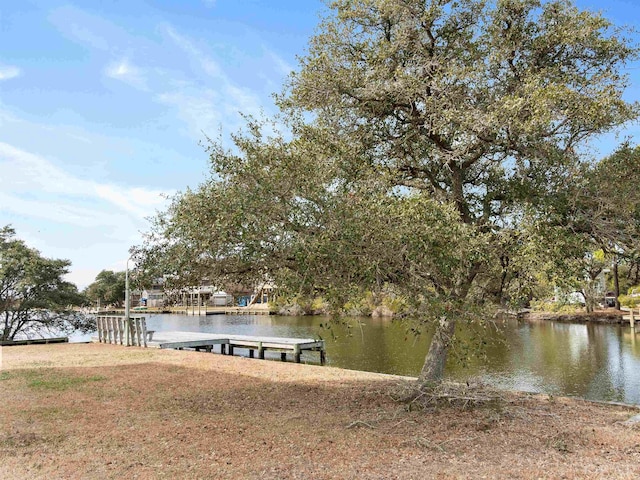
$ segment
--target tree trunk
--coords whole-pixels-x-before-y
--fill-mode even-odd
[[[588,313],[592,313],[594,310],[595,301],[591,291],[591,286],[589,286],[584,288],[581,292],[585,300],[585,305],[587,314]]]
[[[10,328],[9,315],[9,311],[5,309],[4,316],[4,324],[2,334],[0,337],[0,340],[5,341],[10,339],[9,335],[11,330]]]
[[[618,259],[616,255],[613,264],[614,285],[615,301],[615,308],[619,311],[621,306],[619,300],[620,291],[619,282],[618,263]]]
[[[433,337],[418,380],[419,385],[423,386],[429,384],[437,383],[441,381],[443,377],[448,351],[452,342],[455,329],[455,320],[444,317],[440,320]]]

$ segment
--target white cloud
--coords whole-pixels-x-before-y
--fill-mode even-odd
[[[200,50],[191,40],[180,34],[170,26],[164,26],[164,30],[177,46],[185,52],[214,82],[213,86],[200,87],[189,84],[178,91],[168,92],[158,95],[157,99],[163,103],[173,105],[178,108],[181,118],[189,124],[194,134],[200,139],[203,131],[209,134],[216,128],[224,122],[225,129],[236,130],[245,123],[238,112],[258,117],[262,115],[263,107],[263,102],[256,92],[238,85],[229,77],[217,61]]]
[[[132,34],[125,28],[110,21],[103,15],[91,13],[71,5],[67,5],[51,9],[48,19],[55,28],[66,37],[79,44],[94,50],[114,53],[125,52],[132,44],[139,48],[143,48],[146,44],[144,37]],[[89,2],[74,2],[87,4]]]
[[[0,207],[0,211],[3,211],[24,217],[28,217],[41,220],[46,220],[73,226],[86,228],[95,227],[103,227],[116,222],[117,220],[113,214],[105,214],[105,212],[99,212],[95,209],[85,208],[73,205],[64,201],[58,200],[52,198],[46,199],[30,199],[14,194],[8,194],[0,192],[0,203],[4,207]]]
[[[217,0],[203,0],[203,4],[208,8],[212,8],[216,6]]]
[[[84,289],[84,288],[93,283],[96,277],[101,270],[115,270],[112,268],[106,267],[103,269],[89,268],[75,269],[65,276],[66,280],[77,285],[80,290]]]
[[[87,222],[93,225],[95,221],[113,221],[113,207],[120,211],[120,216],[124,213],[130,216],[132,220],[141,220],[153,214],[157,208],[162,207],[166,202],[161,191],[137,187],[133,188],[107,183],[101,183],[72,176],[45,158],[23,151],[0,141],[0,181],[3,185],[5,200],[0,202],[0,210],[12,208],[15,213],[26,214],[30,211],[37,216],[44,211],[57,221],[75,224]],[[85,199],[85,204],[107,202],[97,209],[111,211],[106,219],[96,220],[96,211],[85,207],[77,207],[80,199]]]
[[[18,67],[14,66],[6,66],[0,65],[0,81],[8,80],[17,77],[21,75],[21,71]]]
[[[279,73],[286,77],[294,70],[294,67],[287,62],[275,52],[263,45],[262,48],[265,53],[272,61],[279,71]]]
[[[156,100],[166,105],[174,107],[177,111],[179,118],[187,124],[191,135],[198,139],[202,138],[203,134],[213,135],[222,123],[224,118],[219,111],[223,103],[218,95],[215,91],[205,89],[194,92],[182,91],[161,94],[156,97]]]
[[[175,29],[168,25],[164,25],[164,30],[175,44],[197,62],[206,74],[215,79],[221,80],[226,83],[229,83],[229,80],[217,61],[206,55],[199,49],[195,46],[193,42],[184,36],[178,33]]]
[[[70,36],[75,39],[92,47],[99,50],[107,51],[110,49],[109,42],[104,38],[91,31],[86,25],[80,24],[75,21],[66,22],[65,28],[67,28]]]
[[[165,207],[167,203],[165,192],[140,186],[132,187],[86,179],[70,174],[52,161],[43,157],[0,142],[0,224],[11,223],[16,229],[19,236],[48,257],[70,259],[72,263],[71,271],[67,278],[82,288],[92,281],[100,270],[112,268],[126,258],[129,247],[141,242],[140,232],[150,228],[146,219]]]
[[[146,78],[142,69],[139,68],[134,65],[126,58],[123,58],[115,62],[110,63],[105,70],[106,75],[112,78],[122,81],[142,90],[147,90],[147,85]]]

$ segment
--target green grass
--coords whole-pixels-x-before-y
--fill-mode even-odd
[[[66,390],[86,384],[106,380],[106,377],[101,375],[79,376],[53,371],[48,371],[32,370],[19,370],[0,372],[0,381],[6,381],[16,379],[23,379],[28,387],[36,389],[60,391]]]
[[[102,381],[107,378],[101,375],[83,376],[56,375],[46,377],[34,378],[29,381],[27,385],[31,388],[45,390],[62,391],[70,389],[89,383]]]

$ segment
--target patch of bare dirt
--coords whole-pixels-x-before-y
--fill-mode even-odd
[[[499,400],[473,407],[435,403],[416,410],[394,400],[400,380],[388,376],[330,368],[190,352],[165,351],[102,345],[70,345],[4,347],[0,384],[0,478],[224,478],[299,479],[538,478],[640,478],[640,430],[621,422],[638,413],[636,409],[596,404],[571,399],[503,393]],[[446,391],[449,397],[460,397],[460,392]]]

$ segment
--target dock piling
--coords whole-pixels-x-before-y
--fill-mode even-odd
[[[301,359],[301,352],[300,347],[299,345],[295,345],[294,348],[294,360],[296,363],[300,363]]]

